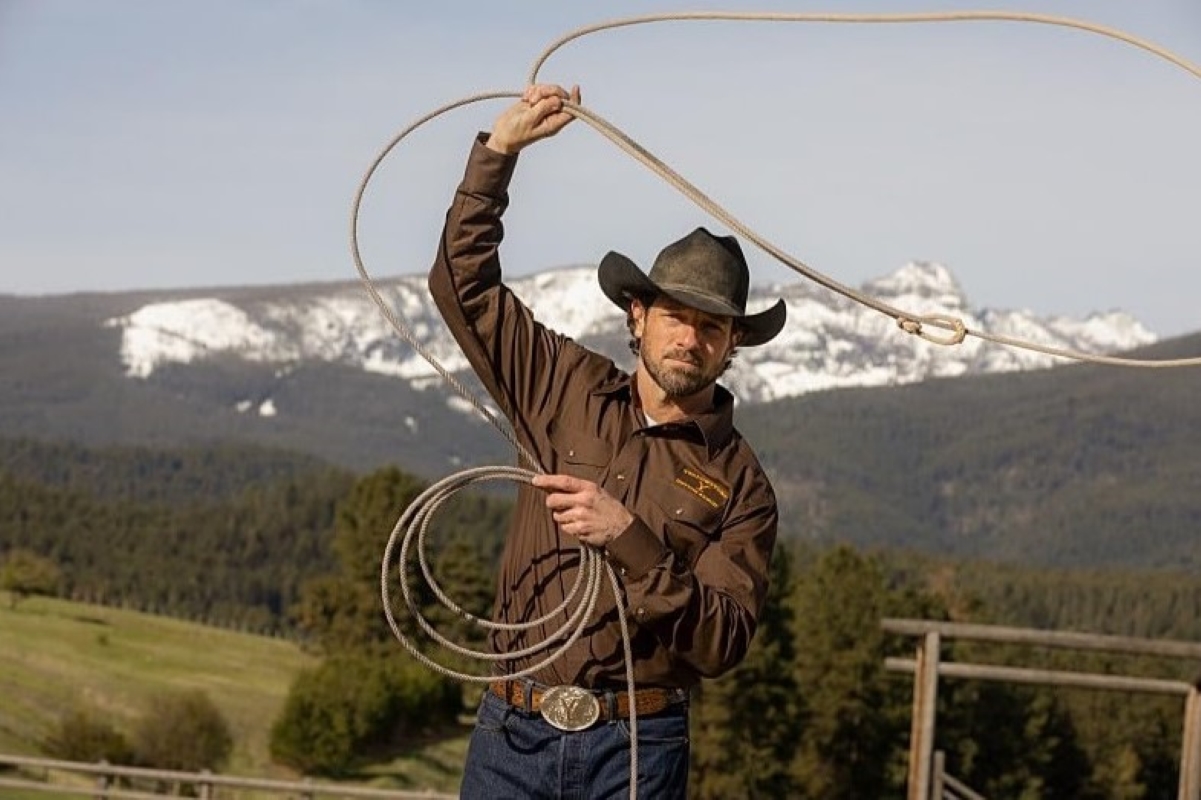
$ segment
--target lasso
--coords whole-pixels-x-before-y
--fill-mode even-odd
[[[365,191],[384,159],[413,131],[442,114],[480,101],[523,96],[515,90],[479,93],[446,104],[412,122],[385,145],[366,171],[353,200],[350,235],[352,256],[363,285],[387,322],[459,395],[466,400],[515,447],[521,461],[533,465],[533,471],[516,467],[481,467],[460,472],[436,482],[409,505],[392,530],[383,554],[380,583],[384,612],[393,634],[414,658],[437,672],[460,680],[481,683],[525,677],[549,665],[581,637],[596,608],[606,576],[613,590],[622,632],[628,692],[635,690],[629,632],[618,578],[599,550],[580,543],[581,566],[575,583],[562,604],[543,617],[525,623],[503,624],[473,617],[444,594],[431,573],[424,550],[426,532],[432,516],[449,497],[466,486],[485,481],[504,480],[528,483],[535,473],[543,472],[536,459],[518,440],[511,427],[488,410],[459,380],[449,373],[418,340],[407,323],[383,300],[363,262],[359,247],[359,217]],[[971,329],[959,318],[940,313],[917,314],[895,308],[829,278],[760,236],[615,126],[582,105],[564,101],[564,108],[653,171],[709,214],[794,271],[831,290],[893,318],[901,329],[939,345],[957,345],[968,336],[1055,356],[1112,365],[1157,368],[1201,365],[1201,357],[1160,360],[1144,360],[1085,353]],[[531,656],[558,647],[527,669],[507,674],[474,675],[450,669],[427,656],[401,630],[394,616],[389,574],[398,541],[400,574],[403,578],[415,539],[421,572],[437,598],[454,613],[488,630],[522,630],[541,625],[562,614],[565,622],[552,636],[519,652],[501,654],[468,649],[441,636],[422,616],[404,579],[400,581],[404,604],[421,629],[437,643],[457,654],[493,662]],[[1200,68],[1158,45],[1113,28],[1059,16],[1023,12],[959,11],[949,12],[877,14],[854,13],[694,12],[654,14],[618,19],[578,28],[552,43],[535,61],[527,81],[533,85],[543,64],[557,50],[576,39],[605,30],[652,23],[707,20],[720,21],[859,23],[914,23],[1000,21],[1042,24],[1072,28],[1110,38],[1141,49],[1201,78]],[[630,794],[637,797],[637,719],[632,702],[630,710],[631,743]],[[933,335],[926,328],[942,329],[945,335]]]

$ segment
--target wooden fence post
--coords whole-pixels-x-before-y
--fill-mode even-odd
[[[1201,695],[1198,688],[1199,679],[1190,689],[1186,697],[1182,737],[1179,790],[1178,796],[1179,800],[1201,800]]]
[[[908,800],[930,800],[931,769],[932,765],[940,658],[940,634],[935,630],[925,634],[917,650],[914,684],[914,710],[911,729]]]
[[[939,750],[934,753],[931,799],[936,800],[943,800],[944,795],[945,755],[944,751]]]
[[[97,793],[94,800],[107,800],[108,795],[107,791],[110,783],[110,776],[105,772],[101,772],[97,775],[96,782]],[[97,763],[103,768],[108,766],[107,760],[102,760]]]

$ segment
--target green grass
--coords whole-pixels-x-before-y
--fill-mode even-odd
[[[128,730],[151,701],[162,692],[199,689],[208,694],[229,722],[237,742],[228,770],[261,773],[269,766],[268,743],[269,727],[281,708],[295,673],[317,662],[291,642],[208,627],[164,617],[45,598],[30,598],[11,608],[7,602],[0,603],[0,698],[0,750],[35,755],[39,742],[65,711],[81,707],[107,715],[118,729]]]
[[[200,689],[209,695],[230,724],[237,744],[225,772],[248,776],[292,779],[296,777],[269,761],[269,728],[280,712],[295,674],[318,662],[292,642],[209,627],[169,618],[48,598],[32,597],[11,608],[5,595],[0,595],[0,752],[40,756],[39,743],[64,712],[81,707],[107,715],[117,729],[129,732],[139,715],[161,692]],[[465,735],[427,744],[395,760],[363,771],[362,780],[388,786],[454,791],[467,744]]]

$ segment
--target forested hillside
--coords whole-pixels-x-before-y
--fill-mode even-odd
[[[780,497],[784,534],[801,541],[887,547],[1036,566],[1178,567],[1198,563],[1193,534],[1201,520],[1201,469],[1194,454],[1201,448],[1201,368],[1142,369],[1068,363],[1050,370],[934,380],[900,387],[825,391],[770,403],[740,403],[735,421],[763,458]],[[0,429],[4,437],[91,447],[142,446],[147,469],[160,470],[151,452],[244,447],[273,448],[287,459],[298,453],[359,474],[390,464],[432,481],[466,465],[514,463],[514,454],[502,437],[440,384],[417,384],[343,365],[301,359],[282,368],[225,355],[162,366],[146,379],[127,376],[120,358],[120,332],[103,324],[156,299],[152,293],[0,300]],[[1145,360],[1201,355],[1201,334],[1159,343],[1129,355]],[[229,289],[228,299],[253,305],[278,295],[278,289]],[[71,460],[47,457],[41,472],[21,472],[38,482],[48,481]]]
[[[405,504],[425,483],[392,467],[360,477],[308,457],[248,447],[205,449],[82,448],[14,440],[0,446],[0,563],[30,552],[61,571],[54,593],[230,627],[298,637],[333,659],[304,678],[300,688],[343,708],[356,690],[347,676],[369,674],[410,687],[428,684],[430,676],[402,658],[380,614],[378,563],[389,532]],[[759,796],[846,798],[895,796],[903,786],[911,697],[911,679],[883,670],[885,656],[910,653],[911,643],[880,632],[881,617],[907,616],[1201,640],[1201,592],[1192,570],[1118,567],[1084,569],[1036,568],[879,545],[858,549],[796,539],[783,542],[774,569],[773,597],[750,657],[740,669],[707,687],[697,698],[695,785],[698,797],[727,798],[752,785]],[[1180,711],[1175,700],[949,682],[939,711],[940,741],[954,772],[988,795],[1108,799],[1162,796],[1176,781]],[[502,496],[464,495],[440,516],[434,567],[445,591],[475,614],[486,613],[507,502]],[[1004,651],[983,653],[996,663],[1108,670],[1189,680],[1194,665],[1078,655]],[[312,721],[300,712],[314,696],[302,693],[287,703],[280,759],[317,770],[347,768],[305,748]],[[437,609],[429,592],[418,589],[418,602],[453,640],[480,643],[461,618]],[[383,739],[349,741],[343,757],[358,765],[364,753],[390,753],[386,727],[372,734]],[[446,707],[446,689],[430,684],[425,701]],[[944,657],[982,653],[950,644]],[[756,737],[740,735],[754,724]]]
[[[840,542],[1034,566],[1196,568],[1201,565],[1201,463],[1196,456],[1201,450],[1201,368],[1154,370],[1078,365],[1042,372],[935,381],[887,390],[852,390],[822,393],[742,411],[741,428],[760,453],[780,495],[785,531],[793,538],[830,544]],[[1201,351],[1201,341],[1196,337],[1139,354],[1147,359],[1181,357]]]
[[[355,475],[308,456],[246,446],[158,450],[142,447],[86,448],[21,440],[0,440],[0,554],[22,550],[50,559],[60,572],[59,595],[262,632],[294,630],[290,615],[305,582],[335,570],[331,544],[337,510],[353,486]],[[465,499],[448,514],[451,523],[473,535],[484,558],[497,553],[506,501],[499,498]],[[378,559],[401,507],[375,531]]]

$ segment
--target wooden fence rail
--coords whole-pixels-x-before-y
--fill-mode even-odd
[[[352,800],[371,798],[378,800],[455,800],[458,795],[421,791],[406,791],[315,782],[311,780],[286,781],[214,774],[150,769],[98,763],[77,762],[0,753],[0,767],[6,765],[27,770],[41,770],[48,780],[37,780],[32,777],[14,777],[0,772],[0,788],[92,798],[96,800],[153,800],[178,796],[180,788],[187,787],[201,800],[236,799],[246,793],[276,795],[303,800],[322,800],[326,798]],[[52,781],[48,778],[54,773],[66,773],[91,778],[91,784]],[[122,784],[134,781],[170,786],[170,790],[158,788],[149,791]]]
[[[934,753],[934,760],[931,797],[935,800],[986,800],[985,798],[958,779],[945,771],[945,753],[940,750]]]
[[[1201,800],[1201,680],[1192,683],[1133,676],[944,661],[940,650],[944,641],[955,639],[1192,660],[1201,660],[1201,643],[1094,634],[924,620],[885,618],[881,624],[884,631],[919,639],[914,659],[886,658],[885,669],[914,674],[914,697],[910,747],[908,800],[941,800],[942,787],[935,784],[935,712],[940,677],[1085,688],[1097,690],[1177,695],[1184,699],[1184,707],[1178,800]]]

